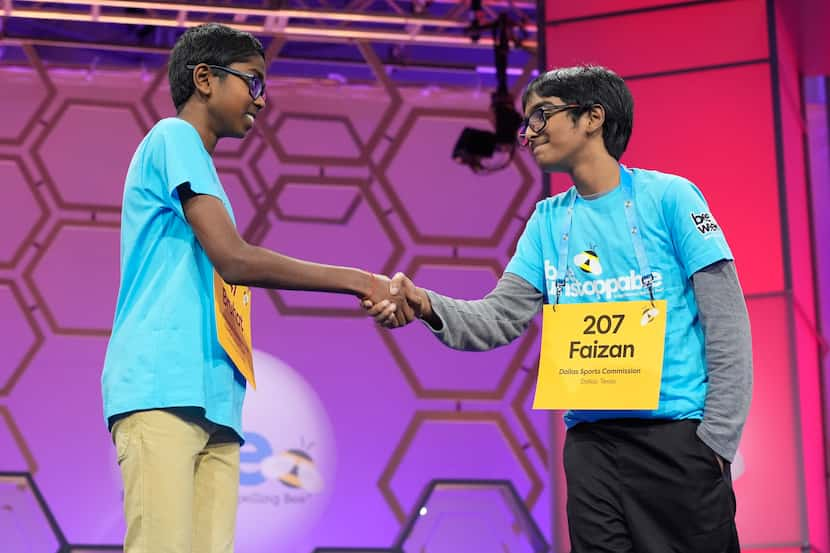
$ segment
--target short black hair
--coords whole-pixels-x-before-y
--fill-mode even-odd
[[[226,66],[246,60],[257,55],[265,58],[263,46],[257,38],[246,32],[239,31],[227,26],[215,23],[209,23],[190,28],[179,37],[169,55],[168,74],[172,98],[177,114],[195,91],[191,69],[187,69],[186,65],[195,65],[201,63]]]
[[[573,67],[555,69],[542,74],[529,83],[522,96],[522,105],[526,108],[530,93],[542,97],[557,97],[570,104],[578,104],[581,108],[572,110],[570,114],[574,121],[596,104],[603,106],[605,113],[605,121],[603,129],[603,138],[606,149],[618,161],[626,150],[633,128],[633,98],[629,89],[622,78],[604,66],[582,65]]]

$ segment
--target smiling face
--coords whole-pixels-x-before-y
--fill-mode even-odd
[[[207,106],[210,121],[217,138],[226,137],[242,138],[253,126],[258,113],[265,106],[266,100],[264,94],[256,99],[252,99],[250,81],[247,77],[219,70],[211,74],[211,92]],[[261,56],[255,55],[246,60],[230,64],[228,68],[247,75],[253,75],[264,83],[265,77],[265,62]]]
[[[543,97],[531,92],[526,101],[524,115],[526,119],[544,120],[544,126],[535,132],[532,123],[526,131],[527,146],[532,152],[537,163],[545,172],[568,172],[588,147],[591,139],[591,116],[590,111],[582,114],[574,121],[570,112],[579,106],[572,106],[558,97]]]

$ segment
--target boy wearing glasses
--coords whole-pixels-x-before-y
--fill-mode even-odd
[[[573,553],[739,553],[730,468],[748,412],[752,383],[751,343],[747,311],[730,250],[700,191],[688,179],[659,172],[627,168],[619,163],[633,129],[633,97],[622,79],[604,67],[584,66],[549,71],[532,81],[523,95],[524,119],[518,141],[530,149],[543,171],[569,173],[575,186],[538,203],[496,288],[481,301],[460,301],[417,287],[403,274],[394,275],[390,291],[403,291],[411,308],[443,343],[458,350],[481,351],[507,344],[521,335],[537,312],[543,311],[542,349],[534,407],[567,410],[564,461],[567,484],[567,513]],[[400,326],[396,305],[365,301],[364,306],[384,327]]]
[[[123,200],[121,235],[121,280],[113,327],[102,376],[104,411],[115,444],[124,486],[124,507],[126,520],[125,553],[229,553],[233,551],[242,434],[241,411],[247,382],[254,384],[250,336],[250,286],[341,293],[380,300],[388,297],[388,280],[357,269],[316,264],[294,259],[246,243],[237,232],[232,209],[212,162],[212,154],[220,137],[244,138],[265,105],[265,62],[262,44],[253,36],[216,23],[188,29],[176,43],[169,59],[169,82],[177,116],[157,122],[140,144],[128,169]],[[408,310],[403,300],[393,298],[404,313]]]

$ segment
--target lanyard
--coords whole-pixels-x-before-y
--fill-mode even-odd
[[[620,179],[624,197],[625,214],[640,272],[643,284],[648,290],[652,305],[654,304],[653,284],[654,278],[645,251],[644,243],[641,234],[634,204],[634,192],[630,170],[620,166]],[[571,194],[566,216],[564,219],[560,236],[560,243],[557,268],[556,291],[554,309],[558,302],[562,291],[566,285],[566,277],[567,261],[569,253],[568,248],[569,233],[571,232],[576,199],[578,194],[574,188]]]

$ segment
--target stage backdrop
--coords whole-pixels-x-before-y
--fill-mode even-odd
[[[797,67],[795,17],[783,10],[800,2],[749,0],[687,2],[659,0],[597,0],[581,2],[546,0],[544,9],[546,67],[591,63],[606,65],[628,79],[636,101],[633,139],[623,160],[626,164],[685,175],[703,190],[731,245],[747,299],[752,324],[755,368],[754,398],[735,469],[740,475],[735,484],[738,506],[737,519],[743,545],[748,549],[790,548],[786,551],[827,551],[827,505],[813,276],[812,243],[809,229],[801,90]],[[557,551],[566,551],[566,535],[557,531]],[[553,189],[557,192],[570,183],[554,178]],[[562,432],[556,433],[554,451],[560,447]],[[561,530],[564,520],[557,516],[555,522]]]
[[[239,553],[309,553],[317,546],[390,547],[426,484],[434,478],[509,479],[551,541],[547,416],[529,410],[538,352],[536,325],[512,345],[490,353],[460,353],[445,349],[419,323],[392,334],[362,317],[354,298],[317,294],[256,292],[253,299],[253,329],[259,385],[246,404],[239,529]],[[122,538],[121,490],[112,446],[101,413],[100,374],[115,304],[119,272],[119,212],[124,176],[133,151],[154,121],[173,114],[164,71],[150,72],[139,69],[43,67],[34,49],[6,45],[0,108],[0,316],[0,471],[30,472],[50,515],[37,514],[28,485],[0,485],[0,535],[45,544],[56,531],[69,544],[119,544]],[[360,48],[378,78],[372,85],[271,79],[267,109],[245,141],[220,141],[215,164],[233,203],[240,229],[249,240],[294,256],[386,273],[404,269],[420,284],[461,298],[479,298],[492,289],[541,190],[540,175],[527,158],[520,156],[506,172],[480,177],[449,160],[452,147],[463,126],[488,128],[489,90],[399,89],[390,82],[369,48]],[[513,527],[513,518],[486,523]]]

